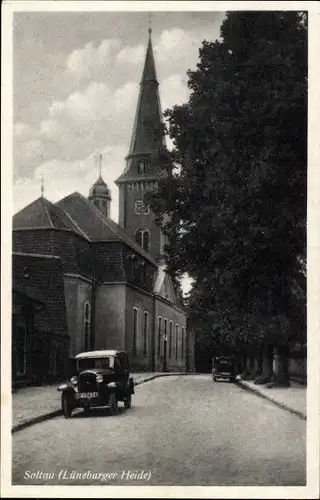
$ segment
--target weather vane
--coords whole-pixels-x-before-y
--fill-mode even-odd
[[[42,174],[41,181],[41,197],[44,197],[44,179]]]

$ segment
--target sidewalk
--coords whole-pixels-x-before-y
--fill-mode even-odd
[[[48,386],[30,387],[22,388],[12,394],[12,433],[39,422],[52,418],[61,414],[61,393],[57,391],[58,384]],[[154,372],[152,373],[136,373],[132,374],[135,384],[138,385],[149,380],[159,377],[174,375],[181,375],[181,373],[168,372]]]
[[[307,406],[306,401],[307,391],[307,387],[298,383],[291,381],[291,386],[286,388],[277,387],[269,388],[263,385],[256,385],[251,381],[245,381],[240,378],[237,378],[236,383],[245,389],[254,392],[261,397],[262,397],[271,401],[278,406],[297,415],[303,419],[307,419]]]

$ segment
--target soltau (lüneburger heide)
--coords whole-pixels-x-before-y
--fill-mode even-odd
[[[24,474],[24,480],[52,480],[57,479],[62,482],[67,480],[72,481],[78,480],[97,481],[105,482],[111,480],[119,479],[123,481],[149,481],[151,477],[151,471],[139,470],[124,470],[120,472],[94,472],[90,470],[82,472],[78,472],[75,470],[65,469],[61,469],[59,473],[49,472],[41,470],[34,471],[26,470]]]

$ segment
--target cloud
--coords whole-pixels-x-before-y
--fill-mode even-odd
[[[26,137],[30,134],[31,128],[27,125],[26,124],[21,122],[17,122],[14,126],[14,136],[19,139],[19,138],[22,139]]]
[[[136,46],[130,46],[126,47],[119,52],[116,57],[116,63],[119,64],[141,65],[143,63],[145,55],[145,47],[141,44],[140,44]]]
[[[164,80],[161,86],[161,99],[163,111],[168,108],[171,108],[175,105],[180,105],[188,101],[189,96],[190,92],[186,84],[186,79],[179,74],[174,74]]]
[[[78,191],[87,197],[89,192],[90,188],[97,179],[99,171],[97,157],[93,152],[89,156],[82,161],[75,161],[71,162],[54,159],[38,165],[34,172],[33,177],[28,179],[22,178],[18,178],[14,185],[14,211],[16,212],[33,201],[40,196],[41,180],[43,175],[44,181],[44,194],[50,201],[55,202],[73,192]],[[120,146],[112,147],[106,146],[101,149],[103,156],[102,174],[110,189],[112,198],[111,207],[111,216],[116,222],[118,219],[118,188],[113,182],[122,172],[124,168],[124,158],[126,151]]]
[[[110,65],[110,63],[115,56],[115,53],[120,49],[120,40],[116,39],[105,39],[97,46],[92,42],[86,44],[84,48],[74,50],[67,58],[66,63],[66,67],[69,72],[78,79],[85,78],[95,79],[97,73],[103,68]]]

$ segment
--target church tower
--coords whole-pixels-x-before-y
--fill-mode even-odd
[[[102,157],[100,154],[100,172],[99,177],[93,185],[90,190],[88,199],[102,212],[104,216],[110,217],[110,210],[111,196],[110,191],[107,185],[102,178],[101,171],[101,165]]]
[[[151,37],[151,29],[149,29],[149,38],[144,67],[140,87],[139,95],[131,141],[124,172],[116,181],[119,189],[119,225],[138,243],[156,259],[160,260],[163,255],[164,237],[155,222],[155,216],[145,202],[145,196],[148,191],[156,189],[158,176],[157,167],[151,159],[164,144],[163,133],[162,116],[158,88],[159,84],[157,79]]]

